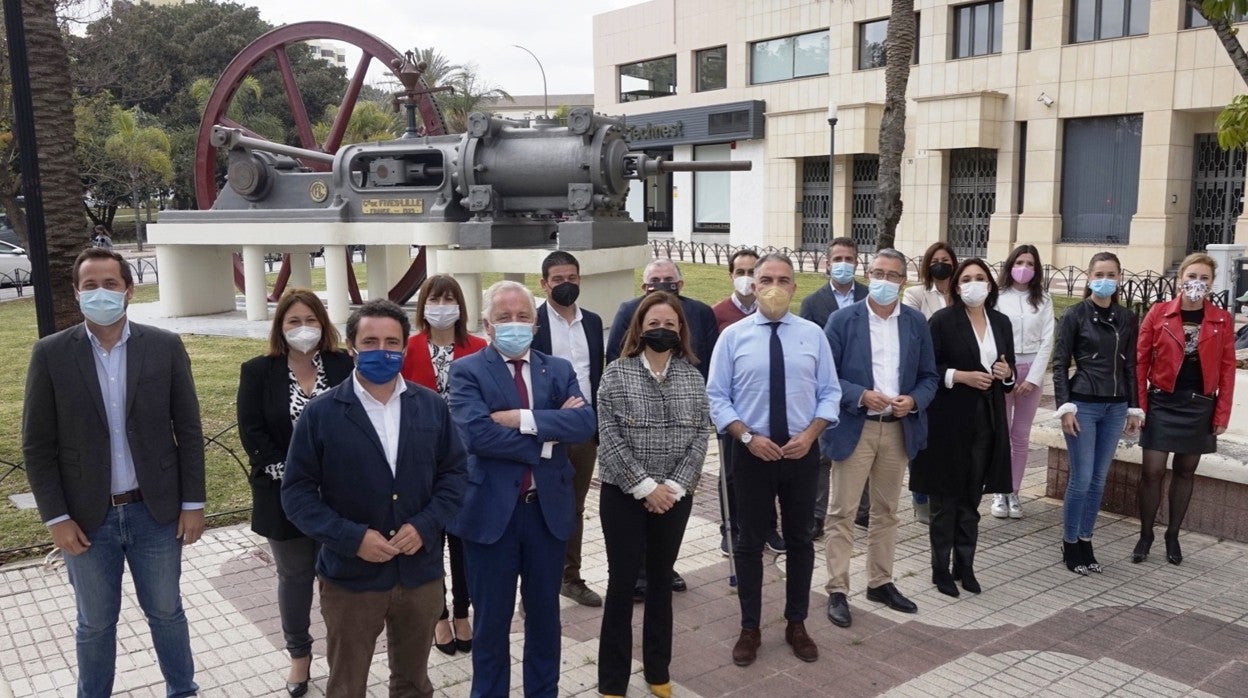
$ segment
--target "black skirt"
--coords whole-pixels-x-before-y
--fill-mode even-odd
[[[1145,424],[1138,442],[1142,448],[1165,452],[1185,454],[1206,454],[1216,452],[1216,438],[1212,432],[1212,420],[1216,399],[1189,391],[1170,393],[1150,388],[1148,397],[1149,401]]]

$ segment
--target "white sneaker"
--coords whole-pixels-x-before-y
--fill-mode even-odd
[[[1007,501],[1007,496],[1002,494],[994,494],[991,509],[992,516],[996,518],[1006,518],[1009,514],[1009,509]]]
[[[1014,519],[1022,519],[1022,511],[1018,493],[1012,493],[1007,496],[1009,518]]]

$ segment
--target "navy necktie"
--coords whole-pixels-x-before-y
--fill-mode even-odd
[[[530,409],[530,405],[527,385],[524,379],[522,371],[525,361],[521,359],[515,359],[507,361],[514,366],[514,383],[519,395],[521,409]],[[532,472],[531,468],[526,468],[521,484],[521,493],[526,492],[533,488]]]
[[[782,323],[777,321],[768,323],[771,327],[770,347],[769,416],[770,440],[779,445],[784,445],[790,438],[788,431],[784,358],[783,347],[778,332]]]

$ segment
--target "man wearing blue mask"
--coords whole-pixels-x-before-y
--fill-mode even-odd
[[[130,568],[139,603],[147,618],[168,697],[197,694],[188,628],[179,589],[182,546],[194,543],[203,532],[205,492],[204,453],[199,408],[187,353],[178,335],[128,321],[126,310],[134,291],[131,270],[124,258],[111,250],[93,248],[83,251],[74,262],[72,281],[85,322],[39,340],[34,346],[27,377],[23,419],[23,452],[27,475],[42,518],[62,555],[76,601],[78,696],[111,696],[115,676],[116,628],[122,601],[123,563]]]
[[[283,476],[282,503],[289,520],[321,545],[317,565],[330,671],[327,695],[364,697],[377,638],[386,630],[392,695],[434,695],[426,668],[436,623],[444,607],[442,531],[461,508],[465,486],[465,452],[443,399],[435,392],[399,377],[410,328],[407,314],[393,302],[381,298],[365,304],[351,314],[346,327],[347,347],[357,361],[352,377],[308,403],[295,426]]]
[[[463,509],[449,529],[463,540],[469,588],[475,611],[471,696],[479,697],[511,695],[509,642],[518,579],[524,613],[523,692],[526,696],[557,696],[560,667],[561,639],[559,600],[567,541],[574,529],[574,471],[567,454],[567,445],[583,443],[592,437],[598,424],[593,409],[584,399],[575,370],[567,360],[532,350],[536,315],[534,296],[520,283],[504,280],[489,287],[483,294],[482,319],[492,346],[452,363],[450,409],[468,452],[468,483]]]
[[[829,283],[803,299],[799,312],[799,316],[823,328],[831,314],[866,298],[869,287],[854,280],[858,261],[856,244],[851,237],[839,237],[832,240],[828,252],[828,263]],[[815,541],[824,537],[824,524],[828,509],[830,461],[825,456],[820,460],[814,515]],[[869,500],[866,488],[864,488],[856,521],[859,525],[866,527],[869,513]]]

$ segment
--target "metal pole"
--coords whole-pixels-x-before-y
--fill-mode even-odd
[[[32,277],[35,299],[37,325],[40,338],[57,332],[50,279],[45,223],[29,71],[28,55],[20,0],[3,0],[12,84],[12,97],[14,113],[14,131],[19,143],[22,189],[25,194],[29,255],[32,265]]]
[[[829,243],[835,238],[834,229],[833,217],[834,207],[834,173],[835,137],[835,128],[838,121],[837,117],[833,116],[828,119],[830,130],[830,144],[828,162],[829,162],[828,207]]]
[[[547,85],[545,72],[541,62],[533,52],[526,48],[519,45],[513,45],[513,47],[518,48],[524,51],[534,58],[538,65],[541,73],[543,82],[544,114],[543,113],[544,118],[549,118]]]

